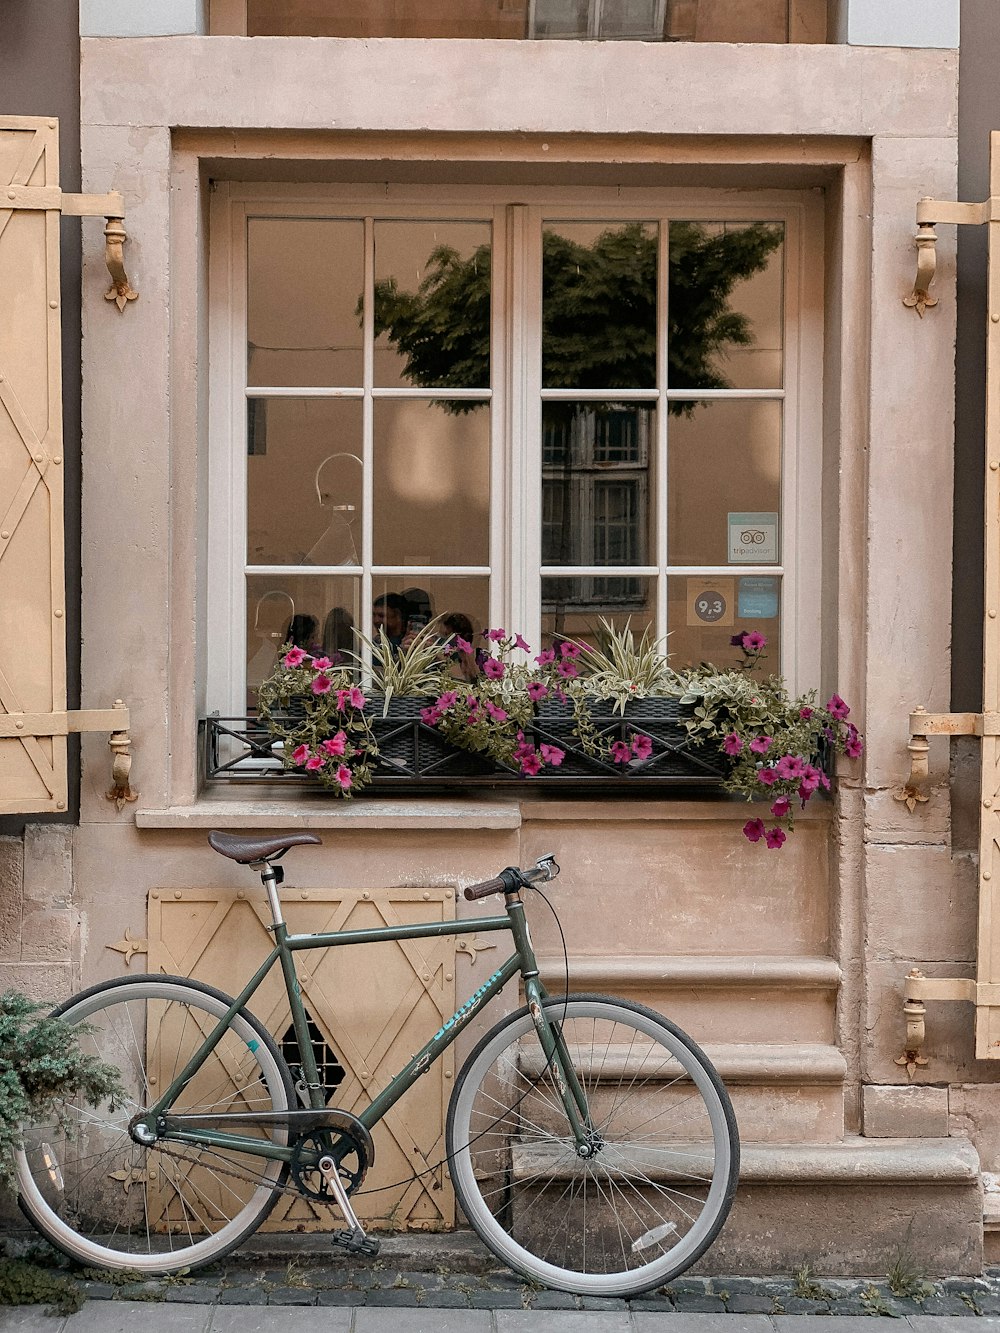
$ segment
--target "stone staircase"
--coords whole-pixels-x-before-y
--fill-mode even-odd
[[[969,1140],[958,1138],[864,1138],[844,1115],[849,1065],[835,1041],[836,1006],[841,980],[840,966],[830,956],[699,956],[579,957],[570,959],[569,988],[617,995],[646,1003],[672,1019],[705,1049],[729,1090],[740,1127],[742,1146],[741,1184],[729,1223],[698,1269],[707,1272],[788,1272],[806,1264],[816,1273],[884,1275],[895,1258],[905,1253],[927,1274],[956,1275],[980,1272],[983,1260],[983,1202],[978,1155]],[[566,981],[564,959],[549,956],[540,961],[545,984],[557,993]],[[993,1224],[1000,1240],[1000,1205]]]

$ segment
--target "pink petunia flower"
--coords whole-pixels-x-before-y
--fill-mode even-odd
[[[533,776],[538,774],[542,766],[542,758],[532,749],[530,753],[523,755],[520,760],[521,772],[527,776]]]
[[[771,813],[777,818],[782,818],[788,815],[791,807],[790,802],[787,796],[781,795],[771,805]]]
[[[283,659],[283,665],[288,668],[295,668],[301,665],[305,660],[307,656],[305,651],[297,647],[292,647]]]
[[[526,690],[530,698],[534,701],[539,701],[547,697],[549,691],[547,686],[541,682],[531,682],[527,685]]]
[[[727,755],[734,756],[740,754],[743,749],[743,740],[734,732],[730,732],[723,740],[722,748]]]
[[[574,659],[578,658],[581,652],[581,648],[579,644],[563,641],[560,645],[560,655],[564,658]]]
[[[323,672],[316,676],[312,682],[311,687],[312,692],[317,695],[325,695],[331,690],[332,684],[331,678]]]
[[[576,678],[579,674],[578,669],[571,660],[565,659],[557,663],[557,674],[561,677],[568,679]]]
[[[773,742],[773,738],[768,736],[759,736],[752,739],[749,744],[750,750],[757,754],[765,754],[771,746]]]
[[[340,765],[336,772],[335,779],[343,791],[347,791],[352,785],[353,779],[351,771],[346,765]]]
[[[568,697],[565,692],[553,686],[552,693],[552,697],[560,703],[564,704],[568,702]]]
[[[623,741],[616,741],[611,744],[610,751],[612,761],[617,764],[626,764],[630,762],[633,756],[630,745]]]
[[[751,653],[759,652],[763,650],[767,643],[766,637],[762,634],[756,631],[742,634],[741,645],[744,650]]]
[[[359,709],[364,709],[366,702],[366,698],[362,690],[355,686],[348,691],[348,699],[352,708]]]
[[[334,737],[326,739],[322,743],[321,747],[328,756],[335,757],[340,757],[344,755],[346,750],[346,736],[345,732],[341,730],[336,733]]]
[[[525,652],[530,652],[530,646],[519,633],[515,635],[514,642],[515,646]]]
[[[485,705],[486,713],[496,722],[502,722],[507,719],[508,713],[502,708],[496,705],[490,700],[486,700]]]
[[[762,784],[769,787],[773,785],[778,779],[778,774],[774,767],[764,767],[757,771],[757,780]]]
[[[637,760],[646,760],[652,755],[653,744],[651,739],[648,735],[636,733],[631,737],[631,747],[632,753]]]
[[[434,706],[428,706],[421,709],[420,714],[421,719],[427,726],[436,727],[441,720],[442,716],[441,712]]]
[[[454,691],[444,691],[436,701],[435,707],[444,711],[454,706],[457,701],[457,693]]]
[[[500,679],[505,675],[506,667],[503,662],[493,658],[487,658],[483,666],[484,673],[488,678],[496,680]]]
[[[778,777],[787,780],[801,777],[806,769],[801,757],[792,755],[785,755],[778,760],[775,766]]]
[[[471,643],[462,637],[455,635],[454,645],[457,650],[467,654],[472,653],[473,647]]]
[[[319,755],[312,755],[305,763],[306,770],[312,772],[320,770],[324,767],[325,761],[323,757]]]
[[[500,628],[485,631],[483,636],[486,640],[494,642],[501,642],[506,636],[506,631]]]
[[[295,765],[302,766],[306,761],[310,754],[309,747],[304,744],[297,746],[292,755],[292,760]]]
[[[317,671],[325,671],[331,667],[333,662],[326,656],[313,658],[311,664],[312,668]]]
[[[826,709],[836,720],[845,720],[849,714],[850,709],[846,702],[835,692],[827,702]]]
[[[799,715],[802,720],[809,720],[813,715],[813,709],[809,707],[804,707],[800,710]]]
[[[800,793],[803,787],[811,794],[820,786],[821,771],[810,764],[806,764],[801,775]]]
[[[849,733],[845,745],[845,752],[848,757],[853,758],[858,758],[863,752],[864,745],[860,734],[854,724],[849,724]]]
[[[765,832],[764,836],[766,845],[770,849],[777,849],[781,847],[786,840],[786,833],[779,827],[775,826]]]
[[[561,765],[565,756],[564,751],[559,747],[543,743],[540,747],[541,756],[544,762],[556,768]]]
[[[761,818],[756,818],[747,821],[742,830],[745,837],[750,841],[755,843],[761,839],[765,834],[765,827]]]
[[[556,657],[554,649],[550,648],[543,650],[534,660],[538,665],[543,666],[548,665],[554,662]]]

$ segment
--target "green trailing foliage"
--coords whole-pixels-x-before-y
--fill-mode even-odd
[[[0,1258],[0,1305],[18,1305],[41,1304],[47,1305],[52,1315],[69,1315],[81,1310],[85,1298],[79,1286],[71,1279],[25,1259]]]
[[[12,989],[0,996],[0,1177],[9,1188],[15,1187],[14,1159],[21,1142],[21,1124],[53,1118],[64,1121],[63,1099],[93,1105],[109,1103],[114,1109],[125,1096],[119,1071],[80,1049],[79,1038],[84,1029],[46,1013],[47,1007]]]
[[[542,382],[548,388],[599,389],[656,388],[658,238],[655,231],[638,222],[605,229],[588,245],[551,230],[543,231]],[[735,285],[761,271],[784,237],[781,226],[754,223],[716,231],[694,222],[675,222],[670,225],[670,290],[667,351],[671,386],[699,390],[730,387],[720,366],[730,348],[753,345],[751,322],[728,304]],[[442,388],[483,388],[490,384],[489,360],[491,249],[483,244],[465,259],[453,248],[439,245],[428,258],[425,276],[415,292],[401,291],[394,277],[375,284],[374,323],[376,336],[386,335],[405,360],[404,375],[414,386]],[[455,400],[443,404],[451,413],[464,414],[483,406],[479,402]],[[671,414],[691,414],[695,405],[670,402]],[[571,417],[578,405],[566,402],[561,409]],[[548,403],[547,414],[559,414],[559,404]]]

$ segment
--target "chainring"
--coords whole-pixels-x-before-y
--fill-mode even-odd
[[[349,1197],[363,1182],[369,1166],[367,1153],[363,1145],[349,1132],[341,1130],[334,1136],[328,1132],[310,1133],[301,1136],[294,1141],[290,1165],[290,1171],[297,1188],[304,1197],[332,1205],[335,1199],[317,1164],[320,1157],[329,1154],[335,1158],[342,1183]],[[331,1138],[336,1138],[331,1147]]]

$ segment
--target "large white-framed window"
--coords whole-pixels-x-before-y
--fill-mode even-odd
[[[812,193],[519,188],[221,185],[214,192],[211,218],[208,629],[208,708],[242,715],[286,639],[333,654],[381,622],[395,636],[427,616],[462,615],[476,631],[498,625],[521,631],[532,644],[597,635],[602,618],[664,637],[676,663],[735,660],[730,640],[737,628],[762,630],[770,642],[767,664],[802,689],[818,684],[821,587],[822,212]]]

